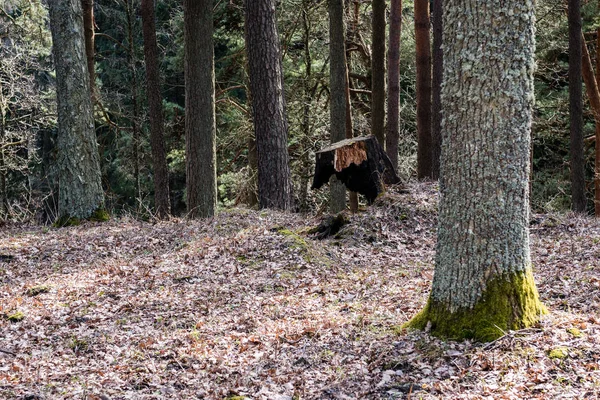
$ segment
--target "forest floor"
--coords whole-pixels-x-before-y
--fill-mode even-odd
[[[369,209],[353,217],[337,236],[319,241],[306,233],[307,228],[317,226],[319,217],[242,209],[226,210],[210,221],[177,220],[152,224],[129,219],[58,229],[34,226],[5,228],[0,234],[0,399],[288,399],[594,399],[600,397],[600,221],[571,215],[532,215],[531,243],[534,272],[542,299],[550,312],[535,328],[509,333],[492,343],[442,341],[422,332],[406,332],[400,326],[424,306],[432,281],[437,198],[434,184],[410,184],[408,194],[390,192]]]

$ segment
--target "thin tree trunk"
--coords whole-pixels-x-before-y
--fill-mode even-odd
[[[83,12],[83,18],[86,56],[88,72],[90,77],[90,91],[92,98],[92,103],[94,103],[96,96],[96,90],[95,81],[96,77],[95,70],[95,40],[94,17],[94,0],[81,0]]]
[[[346,138],[348,139],[354,137],[353,130],[352,105],[351,104],[350,91],[348,71],[348,62],[345,56],[344,60],[346,73],[345,92],[346,114]],[[351,213],[357,213],[359,204],[358,196],[357,192],[349,191],[349,205]]]
[[[572,210],[583,214],[586,210],[584,143],[583,145],[583,117],[582,78],[582,26],[580,0],[569,0],[568,14],[569,36],[569,93],[570,115],[570,145],[571,167],[571,178]]]
[[[415,30],[416,52],[416,74],[417,128],[418,139],[417,160],[417,177],[420,179],[432,178],[433,158],[431,128],[431,61],[430,36],[429,0],[415,0]]]
[[[330,128],[331,144],[343,140],[346,136],[346,120],[347,116],[346,93],[346,78],[345,39],[344,8],[343,0],[329,0],[330,64]],[[345,186],[334,177],[332,177],[330,188],[330,209],[332,213],[340,212],[346,208],[346,191]]]
[[[388,78],[387,115],[386,146],[386,152],[395,170],[398,171],[398,153],[400,104],[399,92],[400,94],[399,76],[401,27],[402,13],[402,0],[391,0],[390,11],[389,43],[388,56],[388,64],[387,68]]]
[[[137,71],[135,51],[133,35],[134,28],[133,24],[134,10],[134,0],[126,0],[127,26],[128,40],[129,44],[128,49],[128,59],[131,75],[131,98],[133,110],[133,115],[131,119],[131,126],[133,138],[134,178],[137,198],[137,202],[141,202],[142,196],[141,190],[140,159],[139,151],[140,145],[140,135],[138,122],[139,120],[139,103],[138,99],[139,91],[139,87],[137,77]]]
[[[81,0],[65,0],[48,2],[53,42],[53,49],[56,73],[58,109],[58,120],[57,167],[59,179],[59,218],[87,218],[103,207],[104,195],[101,183],[99,157],[93,121],[89,74],[87,68],[84,39]]]
[[[385,12],[386,5],[384,0],[373,0],[372,3],[373,14],[372,19],[372,53],[371,57],[372,65],[372,104],[371,109],[372,119],[372,133],[377,139],[383,148],[385,145],[385,52],[386,46],[385,29],[386,25]]]
[[[213,0],[184,0],[185,74],[185,96],[186,118],[185,122],[186,138],[186,179],[188,213],[190,218],[201,218],[214,216],[217,203],[216,154],[216,136],[213,33]]]
[[[170,213],[169,180],[164,137],[162,98],[160,88],[159,57],[156,35],[154,5],[154,0],[142,0],[141,9],[144,43],[148,103],[149,105],[150,139],[153,163],[155,199],[155,205],[156,213],[159,218],[167,218]]]
[[[281,53],[276,23],[275,0],[245,0],[245,27],[246,43],[253,108],[253,117],[258,157],[258,179],[259,203],[261,208],[291,209],[293,203],[291,178],[287,145],[287,123],[285,115],[285,104],[283,94],[282,66]]]
[[[596,217],[600,217],[600,122],[600,118],[596,120],[595,129],[595,154],[594,177],[594,213]],[[597,28],[596,49],[596,80],[597,86],[600,85],[600,27]],[[600,8],[600,1],[598,6]]]
[[[4,146],[6,137],[5,134],[5,117],[4,100],[2,83],[0,79],[0,221],[7,217],[8,210],[8,206],[6,178],[6,173],[5,150]]]
[[[441,128],[442,116],[441,91],[443,76],[443,62],[442,39],[443,26],[442,25],[443,0],[433,0],[433,7],[432,12],[433,24],[432,67],[432,97],[431,126],[432,132],[431,136],[432,156],[432,166],[431,177],[436,180],[439,179],[440,169],[441,137],[442,138]]]
[[[303,34],[302,38],[304,46],[304,56],[305,72],[303,90],[304,90],[303,109],[302,121],[301,125],[303,136],[301,141],[302,145],[302,168],[301,187],[299,195],[300,201],[300,211],[308,211],[308,193],[311,173],[310,171],[311,163],[309,150],[311,133],[311,107],[313,91],[311,87],[312,71],[312,60],[310,48],[310,39],[311,35],[310,20],[308,13],[310,5],[310,0],[303,0],[302,7],[302,20]]]

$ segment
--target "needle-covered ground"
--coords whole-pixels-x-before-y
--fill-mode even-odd
[[[421,332],[405,332],[399,327],[424,306],[432,280],[437,195],[435,185],[411,184],[408,193],[391,192],[367,210],[353,217],[337,236],[318,241],[305,231],[321,221],[315,216],[237,209],[225,211],[210,221],[178,220],[153,224],[126,219],[59,229],[33,226],[6,228],[0,233],[0,398],[5,399],[416,399],[516,399],[599,398],[600,392],[600,221],[571,215],[533,215],[531,223],[531,242],[535,276],[542,299],[551,312],[539,325],[524,331],[510,332],[494,343],[444,342]]]

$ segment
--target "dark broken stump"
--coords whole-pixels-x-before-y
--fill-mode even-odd
[[[377,197],[384,192],[384,184],[396,184],[400,181],[388,157],[374,136],[362,136],[337,142],[317,152],[316,159],[315,172],[312,189],[318,189],[328,182],[331,176],[335,174],[338,179],[343,182],[348,190],[360,193],[365,196],[370,205]]]

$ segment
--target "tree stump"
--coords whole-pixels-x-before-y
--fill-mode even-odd
[[[390,160],[374,136],[362,136],[337,142],[317,152],[316,159],[315,172],[312,189],[318,189],[328,182],[331,175],[335,174],[338,179],[345,184],[348,190],[357,192],[365,196],[369,204],[373,203],[377,196],[384,192],[384,184],[398,184],[400,180],[395,171]]]

